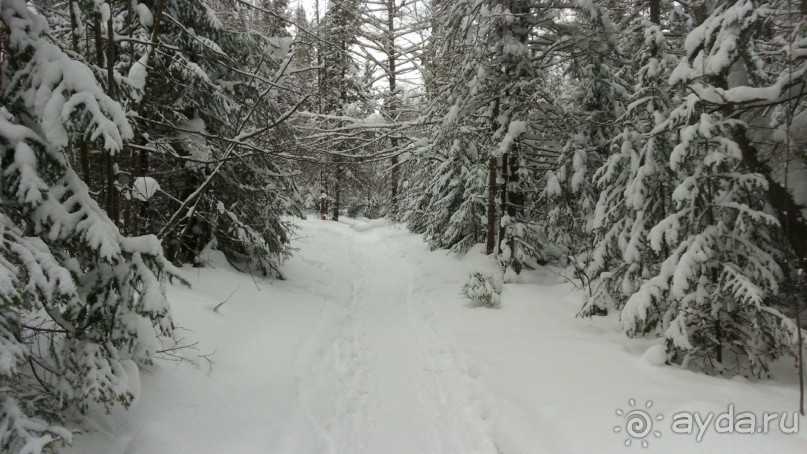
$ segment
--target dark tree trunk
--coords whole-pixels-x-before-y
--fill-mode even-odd
[[[496,249],[496,237],[495,233],[496,217],[496,209],[495,204],[496,192],[497,162],[496,158],[490,157],[488,167],[489,173],[488,177],[487,200],[487,220],[486,243],[486,254],[489,255],[494,253]]]
[[[495,202],[497,187],[497,158],[492,156],[489,159],[488,199],[487,200],[487,221],[486,244],[486,251],[488,255],[499,252],[499,248],[496,239],[496,211]],[[500,111],[500,100],[496,99],[494,105],[489,127],[491,134],[494,134],[497,128],[496,119],[499,115]],[[501,229],[498,236],[500,242],[501,240]]]
[[[512,154],[509,158],[508,180],[507,184],[508,198],[507,213],[510,219],[511,227],[511,234],[508,243],[513,259],[514,269],[515,273],[520,273],[521,269],[521,263],[514,260],[516,256],[516,248],[515,237],[512,233],[512,225],[518,219],[524,204],[524,194],[518,189],[518,175],[519,163],[517,155]]]
[[[103,48],[102,39],[102,34],[100,16],[96,15],[93,18],[93,28],[95,44],[96,58],[96,62],[98,66],[102,68],[105,67]]]
[[[399,161],[397,156],[393,156],[391,159],[391,202],[390,212],[393,216],[397,216],[399,208],[399,189],[398,185],[399,175]],[[394,149],[398,146],[397,138],[393,138],[391,142]]]
[[[509,171],[508,173],[510,153],[504,153],[501,159],[501,179],[502,183],[499,189],[500,193],[500,211],[503,215],[508,212],[508,201]],[[502,249],[501,244],[506,238],[506,229],[500,222],[498,237],[498,253],[501,253]]]
[[[661,0],[650,0],[650,19],[652,23],[656,24],[660,24],[661,6]]]
[[[80,163],[84,180],[89,187],[90,183],[91,173],[90,170],[90,164],[88,152],[88,144],[84,137],[79,137]]]
[[[398,107],[397,96],[397,89],[395,43],[395,27],[394,20],[396,13],[396,4],[395,0],[387,0],[387,29],[388,37],[387,48],[389,93],[388,104],[387,108],[391,121],[397,121],[397,111]],[[391,194],[390,207],[389,211],[393,216],[397,215],[398,209],[398,180],[399,176],[398,159],[397,155],[392,157],[391,164],[391,176],[390,186]],[[392,149],[396,150],[398,146],[398,138],[393,136],[390,140]]]
[[[139,202],[139,232],[142,232],[146,234],[153,233],[151,223],[149,201]],[[144,176],[148,175],[150,169],[148,152],[144,150],[140,150],[139,153],[138,173],[140,176]]]
[[[74,8],[74,4],[75,2],[71,0],[68,5],[69,9],[69,13],[71,26],[71,35],[73,50],[77,53],[79,53],[79,36],[77,31],[78,27],[77,19]]]
[[[342,173],[343,167],[341,163],[341,158],[339,158],[336,165],[336,175],[334,189],[335,196],[334,197],[334,203],[333,214],[332,218],[335,222],[339,220],[339,214],[341,206],[341,183]]]
[[[93,20],[93,35],[95,43],[95,53],[97,67],[105,68],[105,61],[102,37],[101,22],[99,15],[94,15]],[[109,202],[110,198],[108,193],[109,189],[106,184],[108,169],[106,169],[106,164],[108,160],[108,152],[102,154],[102,164],[104,171],[103,175],[100,179],[100,196],[99,203],[103,199],[103,205],[106,210],[108,215],[111,217]],[[85,176],[90,176],[90,164],[88,159]],[[89,178],[86,183],[89,185]]]
[[[106,162],[106,179],[107,183],[106,200],[106,210],[108,215],[116,225],[120,226],[119,197],[116,185],[115,162],[115,156],[109,151],[105,152]],[[110,0],[108,4],[110,8],[110,16],[107,23],[107,59],[106,64],[108,84],[107,90],[111,98],[116,99],[114,73],[115,49],[113,21],[114,11]]]

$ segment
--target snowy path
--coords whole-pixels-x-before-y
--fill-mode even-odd
[[[427,292],[414,279],[416,265],[385,243],[384,238],[370,231],[353,236],[347,226],[335,225],[344,230],[328,247],[337,248],[342,259],[338,268],[331,268],[330,296],[322,321],[310,338],[314,354],[304,359],[295,371],[301,402],[300,412],[305,417],[295,419],[295,424],[310,425],[317,429],[317,439],[298,440],[299,426],[289,431],[294,438],[288,441],[287,452],[461,453],[494,452],[486,423],[474,410],[473,396],[463,382],[473,379],[465,375],[434,321],[434,313],[427,310]],[[323,234],[335,226],[325,226]],[[330,257],[333,251],[322,251]]]
[[[501,309],[470,308],[459,292],[470,271],[490,268],[489,258],[476,249],[461,257],[429,250],[420,237],[388,222],[346,219],[341,222],[302,220],[294,257],[285,265],[286,280],[258,279],[231,269],[217,252],[210,253],[210,267],[183,269],[194,288],[171,287],[169,293],[180,336],[198,344],[200,354],[212,353],[212,368],[201,358],[199,366],[163,361],[142,374],[142,391],[131,411],[115,410],[109,419],[91,413],[80,428],[85,431],[65,453],[155,454],[274,453],[288,454],[577,453],[628,453],[637,449],[647,453],[805,452],[807,429],[794,436],[777,433],[744,436],[708,433],[700,443],[692,436],[671,433],[669,422],[677,411],[724,412],[729,404],[759,414],[765,411],[792,411],[798,395],[790,363],[784,362],[777,374],[784,379],[753,383],[653,365],[642,354],[658,340],[628,340],[620,332],[617,318],[577,319],[581,295],[546,268],[526,273],[521,284],[505,286]],[[624,447],[625,435],[612,430],[624,422],[614,411],[628,408],[629,399],[653,402],[653,410],[665,416],[661,438],[650,438],[650,448]],[[212,309],[226,300],[217,313]]]

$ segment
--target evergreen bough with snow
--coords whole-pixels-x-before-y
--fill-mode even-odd
[[[475,272],[470,275],[468,280],[463,286],[462,290],[464,295],[476,305],[487,307],[498,307],[501,303],[501,294],[503,286],[502,278],[492,274],[479,272]]]
[[[46,20],[22,0],[0,1],[0,16],[8,46],[0,75],[0,209],[0,391],[0,451],[38,453],[60,441],[71,442],[71,432],[61,426],[65,409],[85,411],[93,404],[108,408],[117,403],[128,406],[135,395],[138,366],[153,361],[159,336],[172,336],[173,325],[164,287],[166,279],[177,274],[163,256],[159,240],[153,236],[125,238],[92,198],[85,184],[70,166],[63,153],[69,131],[79,133],[93,145],[115,154],[133,134],[122,107],[103,92],[89,67],[61,50],[51,39]]]

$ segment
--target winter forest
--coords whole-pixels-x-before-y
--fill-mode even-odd
[[[0,453],[150,453],[249,452],[315,453],[626,452],[641,446],[657,452],[805,452],[803,373],[807,305],[807,2],[789,0],[0,0]],[[754,425],[747,436],[719,433],[683,435],[669,427],[675,412],[725,412],[729,404],[760,418],[763,410],[783,413],[770,432]],[[628,405],[663,414],[645,433],[626,426]]]

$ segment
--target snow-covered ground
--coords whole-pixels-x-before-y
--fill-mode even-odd
[[[130,411],[115,411],[108,421],[90,416],[84,424],[86,431],[65,453],[466,453],[743,452],[807,453],[807,426],[795,435],[781,434],[777,419],[767,434],[720,434],[711,420],[698,443],[696,425],[691,435],[672,433],[673,414],[691,412],[725,414],[733,403],[735,416],[750,411],[760,422],[764,412],[788,412],[787,428],[791,426],[798,395],[794,372],[788,370],[777,379],[757,383],[709,376],[655,364],[655,340],[626,340],[615,318],[575,319],[581,296],[549,269],[528,272],[524,283],[505,285],[500,309],[471,307],[459,291],[471,271],[489,269],[492,263],[478,249],[461,258],[427,248],[420,238],[384,221],[346,220],[340,222],[303,220],[294,245],[300,250],[285,266],[286,281],[255,278],[231,269],[223,258],[212,252],[209,267],[184,269],[194,288],[171,287],[169,294],[180,336],[198,344],[200,354],[212,353],[212,368],[200,357],[200,366],[163,361],[142,374],[142,393]],[[629,437],[623,415],[637,409],[664,419],[653,421],[653,431],[643,439]]]

